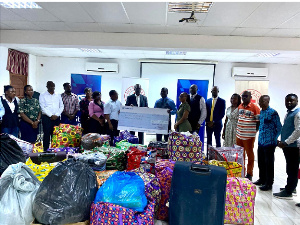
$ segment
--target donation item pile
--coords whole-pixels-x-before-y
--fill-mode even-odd
[[[138,144],[138,138],[127,131],[122,131],[118,137],[114,137],[114,146],[110,146],[110,136],[93,133],[89,133],[82,136],[82,127],[64,124],[55,127],[50,148],[43,152],[35,150],[34,145],[5,134],[0,134],[0,225],[18,224],[31,225],[56,225],[60,224],[73,225],[127,225],[154,225],[156,220],[166,221],[172,224],[196,225],[203,221],[207,221],[211,224],[254,224],[254,208],[256,192],[255,186],[249,180],[244,178],[244,169],[243,148],[236,146],[229,148],[209,148],[207,159],[203,153],[202,144],[197,134],[170,132],[168,142],[150,142],[148,146]],[[189,214],[184,213],[186,209],[192,209]]]

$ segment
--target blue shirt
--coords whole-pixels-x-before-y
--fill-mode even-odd
[[[0,102],[0,120],[2,120],[3,115],[4,117],[5,111],[5,110],[1,101]]]
[[[169,109],[171,110],[170,114],[173,115],[175,115],[177,110],[174,101],[167,97],[166,98],[162,98],[158,99],[155,103],[154,108],[164,108]]]
[[[259,135],[258,140],[258,145],[261,146],[276,146],[277,144],[277,139],[280,134],[282,126],[280,120],[278,113],[273,109],[269,107],[265,110],[261,110],[260,115]]]

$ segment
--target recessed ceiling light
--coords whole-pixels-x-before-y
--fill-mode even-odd
[[[0,5],[6,8],[19,9],[40,9],[43,7],[40,7],[37,3],[33,2],[0,2]]]
[[[194,13],[207,13],[212,6],[213,3],[211,2],[169,2],[168,5],[168,12],[188,13],[190,13],[194,11]]]
[[[256,54],[255,57],[275,57],[279,55],[281,53],[258,53],[260,54]]]
[[[186,52],[182,51],[166,51],[166,55],[186,55]]]
[[[81,48],[79,49],[83,52],[97,53],[101,53],[101,50],[97,49],[89,49],[85,48]]]

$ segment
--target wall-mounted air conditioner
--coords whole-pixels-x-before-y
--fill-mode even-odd
[[[86,71],[89,72],[99,72],[104,73],[102,72],[111,73],[118,73],[118,64],[116,63],[95,63],[87,62],[86,65]]]
[[[268,68],[259,68],[241,67],[233,67],[232,70],[232,77],[239,78],[267,78],[268,76]]]

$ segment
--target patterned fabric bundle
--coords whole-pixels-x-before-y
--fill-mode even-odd
[[[31,159],[29,157],[26,162],[26,165],[30,168],[31,168],[34,173],[34,174],[38,179],[38,180],[42,182],[45,178],[50,172],[57,164],[58,163],[49,163],[45,162],[40,164],[40,165],[33,163]]]
[[[227,176],[230,177],[242,177],[242,165],[236,162],[219,161],[215,160],[211,160],[207,163],[210,165],[212,165],[224,167],[227,171]]]
[[[244,156],[243,158],[244,149],[241,147],[236,145],[233,147],[210,147],[208,150],[208,160],[229,161],[227,162],[236,162],[242,165],[242,177],[244,177]]]
[[[202,153],[202,143],[198,134],[194,133],[193,135],[188,135],[181,133],[175,132],[173,132],[169,134],[168,147],[169,153],[168,151],[169,157],[170,159],[175,161],[198,162],[202,162],[204,158],[204,156]]]
[[[64,147],[62,148],[51,148],[47,149],[47,152],[66,152],[66,154],[70,154],[79,153],[80,151],[80,150],[77,146],[76,148],[74,147]]]
[[[97,147],[92,150],[92,152],[100,152],[104,154],[107,158],[106,167],[107,170],[117,170],[122,171],[126,169],[127,163],[127,150],[123,150],[118,148],[112,147],[105,147],[101,146],[103,147]]]
[[[116,145],[116,148],[122,149],[124,150],[128,150],[130,146],[136,147],[141,150],[141,149],[145,149],[146,151],[147,147],[146,145],[137,144],[133,144],[127,141],[128,140],[123,140],[119,142],[118,142],[114,145]]]
[[[131,209],[125,208],[121,206],[109,203],[100,202],[95,204],[93,203],[91,207],[90,214],[90,224],[93,225],[122,225],[120,224],[127,225],[154,225],[154,203],[152,202],[148,203],[147,207],[145,208],[144,212],[140,213]]]
[[[163,160],[158,160],[156,165],[155,166],[156,177],[158,178],[162,193],[161,198],[158,209],[157,215],[157,219],[162,220],[167,220],[168,218],[168,208],[166,205],[169,199],[171,184],[172,176],[175,163],[174,161],[170,160],[165,160],[161,159]]]
[[[232,178],[227,178],[226,193],[225,210],[225,214],[224,223],[229,224],[254,224],[254,209],[256,193],[256,186],[252,182],[245,178]]]
[[[95,171],[96,176],[97,180],[97,184],[98,190],[108,178],[118,170],[106,170],[104,171]]]
[[[155,204],[155,213],[158,213],[159,203],[161,199],[161,190],[160,186],[159,181],[155,176],[155,175],[148,173],[143,172],[145,173],[135,172],[143,179],[145,186],[145,192],[147,199],[154,202]]]
[[[52,148],[71,147],[79,147],[80,145],[82,133],[82,129],[80,126],[76,126],[67,124],[60,124],[59,126],[55,126],[54,128],[51,146]]]
[[[130,143],[134,144],[138,144],[138,137],[135,136],[131,134],[126,129],[125,131],[121,131],[119,136],[118,137],[114,137],[114,145],[116,145],[116,143],[121,141],[124,140],[128,141]]]
[[[160,141],[153,142],[151,141],[148,146],[148,150],[156,151],[157,153],[157,158],[167,159],[169,158],[168,153],[168,142],[164,142]]]
[[[43,146],[43,142],[41,141],[37,141],[36,143],[35,141],[32,152],[34,153],[43,152],[44,150]]]
[[[130,150],[128,154],[127,155],[127,170],[132,170],[140,167],[141,160],[142,156],[148,155],[146,154],[148,153],[144,151],[140,151],[140,150],[136,148],[131,146],[129,149]]]
[[[8,136],[12,139],[15,140],[22,150],[26,158],[28,157],[28,154],[33,152],[33,144],[30,143],[22,140],[18,138],[17,138],[14,136],[9,134]]]

